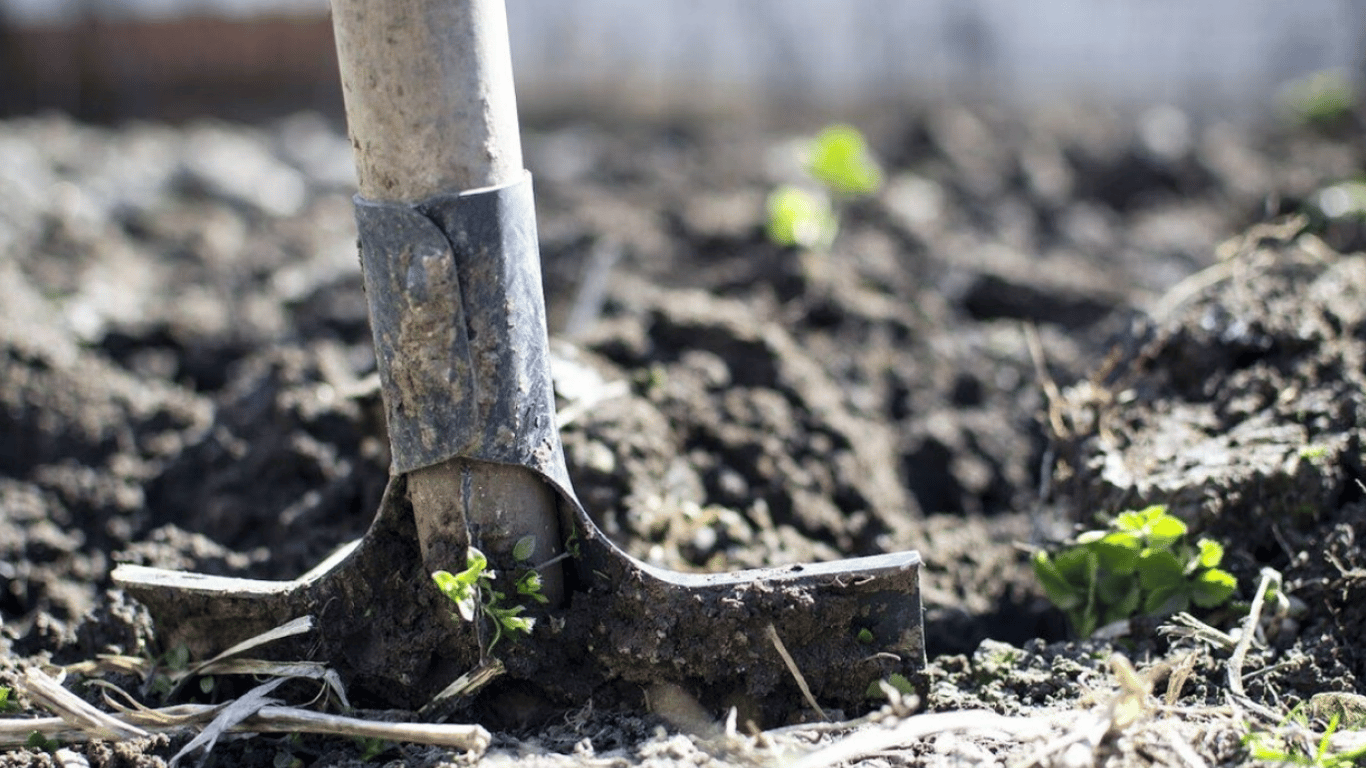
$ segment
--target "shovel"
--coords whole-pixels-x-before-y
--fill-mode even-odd
[[[333,665],[356,695],[390,706],[415,710],[480,670],[500,677],[479,696],[570,705],[629,699],[645,689],[680,688],[710,708],[742,701],[761,721],[776,722],[806,705],[866,710],[879,679],[915,680],[924,663],[918,553],[906,552],[832,562],[711,574],[674,573],[629,557],[602,534],[572,491],[556,426],[530,176],[523,170],[503,0],[333,0],[334,27],[359,188],[355,203],[363,269],[393,456],[390,481],[368,533],[298,579],[284,582],[229,578],[124,565],[113,572],[113,581],[148,607],[166,648],[182,644],[201,659],[295,618],[311,617],[317,632],[273,646],[279,657],[310,656]],[[511,575],[535,571],[544,601],[520,606],[535,622],[526,636],[509,637],[486,615],[461,618],[431,579],[434,571],[463,571],[475,549],[486,555],[502,597],[512,603]]]

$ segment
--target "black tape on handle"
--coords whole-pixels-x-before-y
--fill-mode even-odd
[[[435,196],[414,205],[370,201],[356,196],[355,206],[367,296],[388,422],[394,473],[403,473],[458,457],[525,466],[539,472],[565,492],[570,488],[556,424],[531,179],[529,174],[506,186]]]

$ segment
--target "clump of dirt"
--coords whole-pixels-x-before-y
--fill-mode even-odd
[[[1359,140],[1301,129],[1254,132],[1228,125],[1125,118],[1088,107],[1021,115],[950,105],[871,116],[861,123],[887,166],[887,187],[842,211],[841,232],[828,253],[777,248],[763,237],[764,195],[799,172],[784,147],[818,124],[690,121],[612,127],[571,118],[528,128],[524,154],[534,175],[566,457],[579,498],[621,548],[673,570],[710,571],[919,549],[929,662],[919,707],[940,713],[979,707],[1024,723],[1133,696],[1146,723],[1096,741],[1093,754],[1128,765],[1179,736],[1211,764],[1245,760],[1244,725],[1209,708],[1224,704],[1231,651],[1193,628],[1137,620],[1118,638],[1074,640],[1031,579],[1027,552],[1124,508],[1160,502],[1224,545],[1245,607],[1264,567],[1285,579],[1258,640],[1242,654],[1249,706],[1286,707],[1324,690],[1362,693],[1359,529],[1364,509],[1359,438],[1366,266],[1360,222],[1319,216],[1316,195],[1366,166]],[[334,125],[304,114],[274,125],[94,128],[51,117],[0,124],[0,341],[0,684],[14,686],[26,665],[80,662],[109,651],[155,656],[168,650],[144,614],[108,581],[118,561],[273,580],[298,576],[370,526],[388,477],[387,447],[350,212],[349,145]],[[464,713],[496,726],[496,756],[536,766],[594,759],[652,765],[784,761],[832,740],[840,726],[772,732],[768,744],[713,740],[718,711],[682,717],[695,690],[646,711],[641,686],[619,686],[571,709],[512,692]],[[230,747],[235,765],[359,763],[362,745],[312,738],[285,743],[258,736]],[[902,762],[1019,757],[1037,733],[1008,744],[983,737],[898,746]],[[94,761],[150,765],[184,745],[182,736],[109,756],[107,747],[71,745]],[[402,747],[377,759],[421,766],[456,759],[448,752]],[[841,726],[856,734],[906,718],[910,702],[894,702],[886,714]],[[1153,707],[1144,685],[1200,714],[1177,721]],[[1234,629],[1238,613],[1203,615],[1212,627]],[[1117,650],[1141,669],[1134,678],[1108,660]]]

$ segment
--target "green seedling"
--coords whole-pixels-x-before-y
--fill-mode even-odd
[[[812,177],[834,193],[853,196],[873,194],[882,187],[882,172],[863,136],[857,129],[848,125],[838,124],[825,128],[812,142],[807,168]]]
[[[508,594],[493,587],[498,574],[489,567],[487,558],[477,547],[471,546],[467,548],[467,568],[456,575],[443,570],[433,572],[432,578],[442,593],[455,604],[459,617],[472,623],[481,615],[487,617],[493,625],[494,633],[484,652],[490,653],[504,635],[531,634],[536,619],[520,615],[527,609],[523,604],[508,604]],[[512,583],[517,595],[538,603],[549,602],[542,592],[542,578],[534,568],[528,570]],[[534,551],[535,540],[532,535],[518,541],[513,550],[514,559],[521,563],[527,562]]]
[[[1357,105],[1357,94],[1351,74],[1344,69],[1325,69],[1291,82],[1281,89],[1280,100],[1292,119],[1302,124],[1322,128],[1329,128],[1344,123]]]
[[[394,746],[392,742],[376,737],[360,737],[353,737],[361,751],[360,759],[364,762],[370,762]]]
[[[1331,740],[1339,725],[1339,717],[1334,714],[1311,754],[1297,747],[1286,738],[1276,734],[1264,732],[1251,732],[1242,741],[1253,759],[1259,761],[1317,768],[1345,768],[1359,764],[1366,755],[1366,746],[1333,752]],[[1302,720],[1303,716],[1297,709],[1290,717]]]
[[[767,233],[770,240],[778,245],[818,249],[828,248],[832,244],[838,228],[838,219],[827,196],[820,192],[811,191],[790,185],[785,185],[772,192],[767,201]]]
[[[1228,602],[1236,588],[1236,578],[1218,567],[1224,555],[1223,546],[1209,539],[1201,539],[1194,544],[1184,541],[1188,526],[1159,505],[1120,514],[1106,530],[1087,531],[1054,554],[1039,550],[1033,557],[1033,569],[1049,599],[1067,614],[1073,630],[1081,637],[1089,636],[1100,626],[1141,615],[1166,616],[1192,607],[1213,608]]]
[[[817,189],[784,184],[772,192],[767,201],[767,233],[770,240],[778,245],[808,248],[827,248],[833,243],[839,221],[832,198],[844,199],[876,193],[881,188],[883,175],[862,134],[852,126],[837,124],[826,128],[812,140],[806,149],[804,168]]]
[[[28,748],[37,750],[51,754],[56,752],[61,746],[60,742],[55,739],[50,739],[37,729],[30,732],[24,745]]]
[[[9,687],[0,686],[0,713],[7,713],[19,710],[18,704],[10,699],[12,691]]]
[[[915,689],[910,680],[900,673],[894,673],[884,680],[876,680],[870,684],[865,695],[870,699],[883,699],[890,697],[883,687],[884,684],[905,696],[915,695]]]

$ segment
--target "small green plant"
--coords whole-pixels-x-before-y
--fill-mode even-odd
[[[865,692],[866,697],[870,699],[883,699],[888,698],[888,694],[883,688],[884,683],[899,693],[907,696],[915,694],[915,688],[909,679],[900,673],[892,673],[887,679],[872,681]]]
[[[361,750],[361,755],[360,759],[364,762],[370,762],[394,746],[392,742],[376,737],[362,737],[358,736],[353,738]]]
[[[819,190],[792,185],[783,185],[773,191],[767,201],[767,233],[770,240],[778,245],[810,248],[826,248],[831,244],[838,229],[838,218],[831,196],[845,199],[875,193],[882,185],[883,175],[862,134],[851,125],[838,124],[827,127],[812,140],[806,149],[805,170]]]
[[[508,604],[508,594],[493,587],[498,574],[489,567],[487,558],[477,547],[471,546],[467,548],[467,568],[456,575],[443,570],[433,572],[432,578],[442,593],[455,604],[459,617],[473,623],[481,614],[491,620],[495,633],[484,651],[490,653],[504,635],[531,634],[536,619],[521,615],[527,606],[520,604]],[[542,580],[538,571],[531,567],[512,583],[515,594],[532,601],[543,603],[549,601],[542,592]],[[518,541],[513,550],[514,559],[519,563],[526,563],[534,551],[535,537],[529,536]]]
[[[7,713],[19,710],[18,704],[10,699],[12,692],[10,688],[4,686],[0,686],[0,713]]]
[[[1066,613],[1076,634],[1086,637],[1100,626],[1139,615],[1163,616],[1195,606],[1210,608],[1225,604],[1236,590],[1236,578],[1218,567],[1225,551],[1219,543],[1203,538],[1192,545],[1184,539],[1188,526],[1159,505],[1119,514],[1106,530],[1087,531],[1053,555],[1041,550],[1033,556],[1033,569],[1049,599]]]
[[[149,690],[159,697],[164,699],[175,689],[177,680],[190,665],[190,653],[187,646],[180,644],[166,651],[159,659]]]
[[[789,185],[785,185],[775,190],[767,199],[767,233],[770,240],[778,245],[811,248],[827,248],[832,244],[838,228],[838,219],[828,198],[822,193]]]
[[[34,730],[29,733],[25,742],[26,747],[51,754],[56,752],[61,746],[60,742],[55,739],[51,739],[38,730]]]
[[[1366,745],[1336,752],[1332,750],[1332,737],[1339,725],[1339,716],[1333,715],[1312,754],[1296,746],[1283,736],[1261,731],[1253,732],[1244,737],[1243,743],[1254,760],[1297,766],[1307,766],[1315,768],[1347,768],[1358,764],[1366,755]],[[1286,719],[1306,720],[1298,708]]]
[[[1354,82],[1349,72],[1342,69],[1324,69],[1291,82],[1281,89],[1280,99],[1290,117],[1298,123],[1319,128],[1329,128],[1344,123],[1357,106],[1357,95]]]
[[[882,182],[882,172],[863,136],[856,128],[842,123],[826,127],[812,142],[807,168],[813,178],[835,193],[847,195],[865,195],[874,193],[880,189]]]

